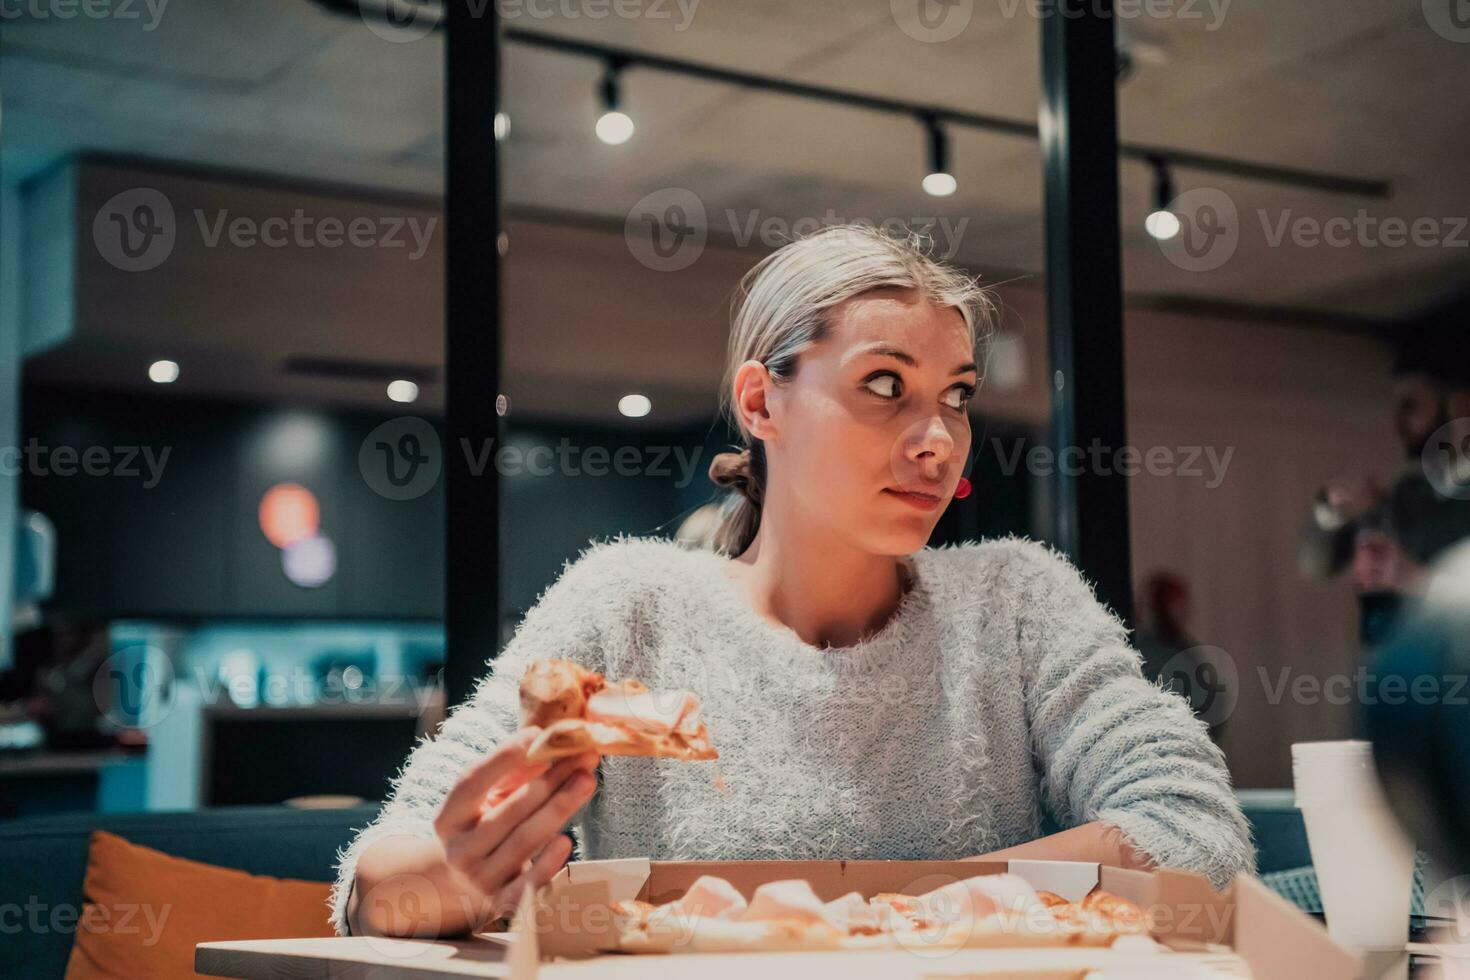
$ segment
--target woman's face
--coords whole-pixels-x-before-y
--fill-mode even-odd
[[[789,483],[777,497],[792,500],[800,509],[799,520],[822,522],[871,553],[907,555],[924,547],[955,491],[970,449],[971,433],[966,405],[979,382],[971,342],[960,312],[952,307],[939,307],[915,291],[894,289],[865,294],[834,309],[828,336],[801,354],[794,380],[766,391],[774,440],[767,443],[771,479]]]

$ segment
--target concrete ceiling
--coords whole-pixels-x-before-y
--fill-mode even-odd
[[[1123,139],[1255,161],[1392,181],[1390,200],[1365,200],[1180,170],[1177,190],[1211,188],[1227,195],[1240,214],[1239,246],[1219,267],[1192,271],[1169,259],[1140,228],[1151,195],[1148,170],[1128,160],[1122,166],[1125,285],[1132,297],[1285,307],[1303,315],[1388,322],[1416,314],[1466,281],[1470,189],[1470,44],[1431,22],[1434,3],[1288,4],[1266,0],[1119,0],[1121,10],[1161,12],[1119,22],[1137,60],[1119,95]],[[133,18],[26,14],[0,23],[0,166],[6,180],[24,180],[81,151],[104,151],[428,195],[442,191],[442,38],[401,33],[389,41],[357,19],[329,14],[305,0],[138,2],[126,8]],[[505,193],[520,212],[576,215],[617,227],[644,196],[670,188],[687,188],[703,203],[712,235],[773,245],[798,219],[936,219],[938,245],[973,268],[1038,279],[1043,265],[1039,156],[1034,142],[964,129],[950,134],[959,194],[939,201],[917,189],[924,168],[922,131],[910,120],[636,69],[625,74],[623,95],[639,131],[626,146],[606,147],[592,137],[598,64],[579,57],[507,45],[504,102],[513,122],[505,147]],[[922,42],[907,0],[701,0],[625,0],[515,0],[505,3],[506,25],[1032,122],[1038,113],[1039,43],[1034,0],[958,0],[963,29],[949,41]],[[1355,219],[1362,208],[1370,218],[1432,219],[1441,244],[1390,246],[1373,236],[1342,247],[1270,241],[1281,221]],[[589,16],[620,9],[642,16]]]

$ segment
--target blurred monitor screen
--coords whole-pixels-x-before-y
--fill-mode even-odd
[[[209,719],[202,806],[274,804],[300,796],[348,794],[375,801],[387,798],[390,779],[415,745],[418,723],[414,715],[318,716],[311,712],[265,712],[256,718],[245,712]]]

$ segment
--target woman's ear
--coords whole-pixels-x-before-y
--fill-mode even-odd
[[[741,364],[734,377],[732,406],[747,432],[757,439],[767,442],[776,431],[771,415],[770,397],[774,386],[767,367],[759,360],[751,359]]]

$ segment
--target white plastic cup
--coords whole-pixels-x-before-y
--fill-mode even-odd
[[[1402,950],[1408,940],[1415,847],[1392,812],[1378,780],[1370,743],[1363,740],[1295,743],[1292,750],[1296,803],[1303,816],[1330,937],[1341,945],[1360,950]]]

